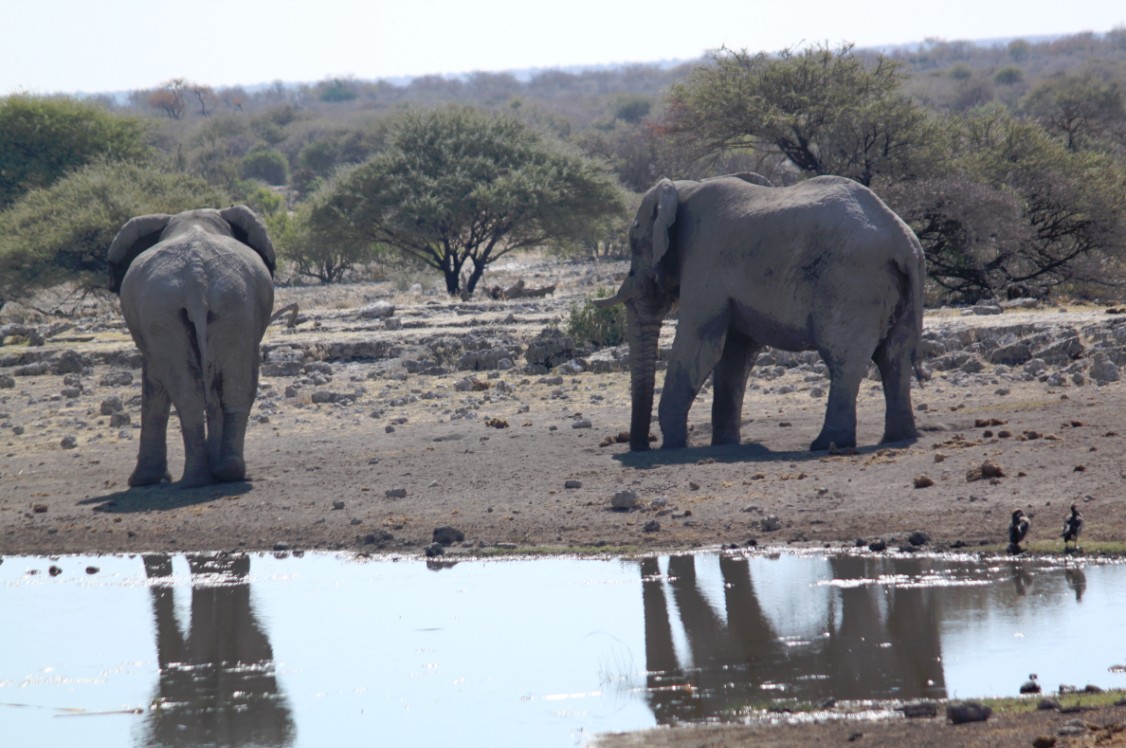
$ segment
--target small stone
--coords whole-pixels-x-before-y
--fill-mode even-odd
[[[387,490],[385,493],[386,498],[405,498],[407,495],[407,491],[405,487],[397,486]]]
[[[425,549],[425,554],[428,558],[432,558],[440,556],[444,554],[445,550],[443,546],[439,543],[435,542],[428,545]]]
[[[693,481],[690,481],[688,485],[689,489],[693,491],[696,491],[700,489],[700,484],[697,483]]]
[[[273,551],[288,551],[290,547],[288,543],[284,542],[276,542],[273,547]]]
[[[582,481],[575,479],[569,479],[565,481],[564,486],[565,489],[578,489],[582,487]]]
[[[868,548],[870,551],[877,552],[882,552],[886,550],[887,546],[886,542],[881,539],[869,543]]]
[[[72,435],[66,435],[60,442],[60,446],[64,449],[73,449],[77,447],[77,438]]]
[[[46,513],[48,510],[48,505],[43,503],[36,503],[32,505],[32,509],[33,513]]]
[[[345,502],[341,500],[335,500],[332,504],[332,510],[342,510],[345,506]]]
[[[992,714],[992,709],[988,706],[976,701],[968,701],[948,705],[946,709],[947,718],[955,725],[976,722],[980,722],[988,720]]]
[[[54,577],[59,575],[62,573],[62,569],[56,565],[51,565],[48,569],[50,576]]]
[[[908,718],[932,718],[937,716],[938,712],[938,706],[936,702],[930,701],[921,701],[903,705],[899,710]]]
[[[643,531],[648,533],[657,532],[662,528],[658,520],[654,519],[645,523],[643,527]]]
[[[592,428],[592,422],[588,419],[579,419],[572,422],[572,429],[587,429]]]
[[[463,532],[451,526],[441,526],[433,530],[432,537],[433,541],[443,546],[448,546],[456,542],[462,542],[466,539]]]
[[[914,531],[908,538],[908,542],[913,546],[921,546],[930,542],[930,537],[927,533],[920,531]]]
[[[770,515],[760,520],[760,529],[764,532],[773,532],[781,529],[781,520],[776,516]]]
[[[914,488],[919,489],[934,486],[934,480],[924,474],[920,474],[914,478]]]
[[[632,509],[636,506],[638,499],[637,493],[632,489],[626,489],[615,493],[611,501],[611,508],[620,511],[627,511]]]

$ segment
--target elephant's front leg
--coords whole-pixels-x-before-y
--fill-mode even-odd
[[[734,331],[729,331],[720,360],[713,372],[714,395],[712,409],[712,445],[735,444],[740,443],[741,418],[743,403],[750,369],[761,347],[744,334]]]
[[[167,467],[167,448],[166,437],[171,405],[169,396],[166,389],[152,377],[149,365],[146,361],[142,367],[142,412],[140,442],[137,463],[135,468],[128,481],[129,486],[139,486],[155,484],[170,479]]]
[[[687,447],[687,420],[689,410],[700,388],[712,372],[721,357],[727,331],[726,315],[711,320],[705,325],[692,323],[690,316],[687,320],[682,308],[682,315],[674,341],[658,409],[659,422],[663,437],[662,449],[674,449]]]

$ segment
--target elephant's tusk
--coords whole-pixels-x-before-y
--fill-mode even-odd
[[[614,296],[607,298],[597,298],[592,300],[592,304],[596,307],[601,308],[609,308],[618,304],[625,303],[629,297],[620,289]]]

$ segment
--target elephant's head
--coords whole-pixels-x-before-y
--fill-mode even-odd
[[[630,436],[630,447],[634,451],[647,449],[655,382],[655,370],[661,322],[676,300],[679,284],[675,247],[672,241],[672,229],[677,219],[679,200],[677,184],[668,179],[662,179],[645,194],[629,233],[632,259],[629,274],[616,294],[612,298],[595,300],[596,305],[606,307],[623,302],[627,309],[629,334],[632,408]]]
[[[116,235],[109,248],[107,255],[110,291],[120,293],[121,284],[132,262],[142,253],[169,236],[190,226],[196,226],[212,233],[230,236],[253,249],[259,254],[272,276],[276,269],[276,255],[264,225],[254,212],[246,206],[240,205],[219,210],[207,209],[188,211],[174,215],[156,214],[135,217],[128,221]]]

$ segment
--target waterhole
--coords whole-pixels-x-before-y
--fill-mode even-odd
[[[348,743],[400,745],[431,738],[466,745],[581,745],[599,733],[686,722],[743,719],[751,710],[849,702],[1014,695],[1033,672],[1047,692],[1066,686],[1126,687],[1126,565],[1073,559],[1063,563],[970,557],[724,553],[617,559],[474,560],[445,565],[333,555],[192,555],[5,557],[0,564],[0,728],[5,746],[321,746]]]

